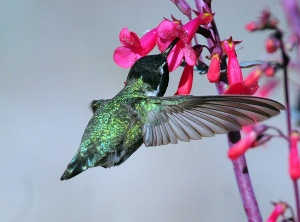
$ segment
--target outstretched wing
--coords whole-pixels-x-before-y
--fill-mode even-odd
[[[232,96],[190,96],[154,97],[150,97],[146,103],[136,106],[142,125],[144,145],[149,146],[154,146],[165,145],[171,143],[176,144],[179,140],[183,141],[198,140],[204,137],[214,136],[216,134],[223,134],[232,131],[236,131],[241,130],[242,126],[253,125],[257,122],[265,120],[276,115],[285,108],[282,104],[272,100],[264,98],[248,96]]]

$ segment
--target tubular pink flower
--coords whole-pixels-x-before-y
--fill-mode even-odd
[[[124,68],[128,68],[132,66],[136,60],[143,56],[147,55],[154,47],[156,43],[157,35],[157,29],[155,28],[146,33],[140,40],[136,33],[130,31],[126,28],[123,28],[120,32],[119,36],[120,42],[124,45],[119,47],[114,51],[113,58],[116,64]]]
[[[233,40],[232,42],[232,37],[231,37],[227,40],[223,41],[222,48],[223,46],[223,49],[228,56],[228,80],[230,85],[243,81],[243,78],[240,66],[239,67],[239,62],[238,62],[235,50],[235,44]]]
[[[233,160],[244,154],[249,148],[257,146],[262,144],[262,142],[258,141],[257,140],[258,136],[260,135],[268,129],[269,128],[265,125],[257,125],[252,128],[252,132],[251,130],[244,138],[240,140],[231,147],[228,151],[228,157]],[[265,138],[268,139],[264,141],[266,141],[270,139],[271,138]]]
[[[292,179],[293,180],[297,180],[300,176],[300,164],[298,150],[298,144],[300,136],[298,131],[293,131],[290,136],[290,142],[289,161],[289,170],[290,176]]]
[[[269,97],[269,95],[273,90],[274,92],[275,87],[278,86],[279,82],[279,80],[275,79],[271,79],[273,80],[270,80],[260,87],[258,93],[257,91],[256,95],[262,97],[267,97],[265,98]]]
[[[239,157],[245,153],[255,142],[258,135],[256,131],[251,131],[246,137],[240,140],[231,147],[228,151],[228,157],[233,160],[237,159]]]
[[[238,94],[251,95],[255,93],[259,86],[254,81],[253,85],[247,85],[247,86],[244,84],[243,79],[242,72],[238,61],[235,50],[235,42],[233,41],[231,36],[228,40],[223,41],[222,47],[225,52],[228,56],[228,67],[227,71],[228,75],[229,87],[224,93],[225,94]]]
[[[158,27],[153,29],[147,33],[140,39],[138,37],[134,32],[130,32],[127,28],[123,28],[119,34],[120,42],[124,45],[117,48],[114,53],[113,58],[116,63],[120,66],[126,68],[131,67],[137,59],[148,54],[154,47],[156,43],[161,51],[164,51],[174,39],[175,37],[179,37],[180,39],[167,58],[169,66],[169,70],[172,71],[178,67],[181,63],[184,56],[187,63],[192,66],[196,64],[196,56],[194,51],[190,44],[191,41],[197,30],[200,25],[205,25],[209,23],[212,19],[212,14],[208,13],[203,14],[199,15],[194,19],[183,25],[177,20],[173,22],[166,20],[162,21]]]
[[[266,67],[264,71],[265,75],[269,77],[273,77],[275,73],[276,70],[275,69],[273,66],[270,66]]]
[[[218,54],[216,53],[217,54],[213,54],[209,68],[207,73],[207,77],[209,81],[209,82],[214,83],[219,81],[220,75],[220,58]]]
[[[193,66],[190,66],[187,64],[184,69],[181,77],[177,91],[174,95],[183,95],[190,94],[192,88],[193,78]]]
[[[265,43],[265,47],[267,52],[269,53],[273,53],[277,51],[277,50],[280,46],[280,41],[274,36],[270,36],[266,39]]]
[[[176,45],[170,53],[168,57],[169,70],[172,71],[176,69],[181,63],[183,58],[184,57],[188,65],[192,66],[196,64],[196,56],[194,51],[190,44],[191,41],[197,30],[200,25],[205,25],[212,21],[212,15],[209,13],[205,13],[198,16],[184,25],[180,25],[178,21],[173,21],[165,20],[161,22],[157,29],[158,36],[157,43],[158,47],[160,51],[164,51],[175,37],[179,37],[180,39]]]
[[[279,202],[275,204],[274,205],[274,209],[271,214],[267,220],[267,222],[276,222],[279,216],[283,215],[288,206],[287,205],[287,204],[283,202]]]
[[[251,32],[254,31],[261,29],[261,24],[258,22],[252,21],[248,23],[247,23],[245,27],[247,30]]]
[[[258,81],[262,75],[263,73],[261,69],[261,68],[257,67],[259,68],[254,68],[247,77],[244,81],[244,86],[246,87],[250,87],[258,85]]]

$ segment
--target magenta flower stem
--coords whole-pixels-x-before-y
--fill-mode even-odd
[[[261,222],[263,221],[254,191],[251,180],[245,156],[244,155],[235,160],[232,161],[235,175],[238,187],[241,197],[244,209],[249,222]],[[228,143],[230,148],[234,144],[240,140],[241,136],[239,131],[235,132],[228,133]],[[216,40],[220,41],[220,36],[215,22],[213,19],[212,24],[212,29]],[[220,81],[220,82],[216,83],[217,90],[220,95],[225,91],[224,82]],[[226,61],[222,61],[222,68],[226,68]],[[212,47],[211,43],[212,42],[208,41],[209,47]]]
[[[285,11],[285,14],[287,18],[288,22],[289,25],[292,32],[297,38],[298,40],[299,42],[300,37],[300,13],[299,2],[296,0],[282,0],[281,2]],[[288,127],[288,134],[289,136],[292,130],[291,121],[291,115],[289,98],[288,87],[289,89],[288,82],[288,78],[287,65],[289,64],[284,64],[284,84],[285,96]],[[294,180],[293,183],[294,191],[295,195],[296,209],[297,221],[299,222],[300,220],[300,210],[299,189],[297,181],[298,180]],[[296,47],[296,48],[298,56],[298,63],[297,61],[298,66],[297,66],[299,71],[300,69],[300,45],[298,41]],[[281,40],[281,50],[283,59],[284,59],[286,55],[285,50],[283,46],[282,39]],[[289,147],[291,147],[291,143],[289,140]]]
[[[298,0],[281,0],[281,2],[285,11],[285,14],[287,18],[288,22],[293,35],[294,34],[297,38],[299,42],[300,39],[300,11],[299,4]],[[297,50],[298,60],[298,68],[300,71],[300,43],[298,42],[296,50]]]
[[[263,221],[257,201],[255,195],[250,176],[245,156],[241,156],[236,160],[232,160],[233,166],[234,171],[238,187],[241,197],[244,209],[249,222],[261,222]],[[228,135],[228,142],[230,148],[232,146],[240,140],[241,136],[239,131],[235,131],[237,132],[230,132]],[[224,82],[218,82],[217,85],[218,93],[221,94],[224,88],[223,86]]]
[[[232,161],[235,174],[238,186],[238,187],[246,214],[249,222],[261,222],[263,221],[259,208],[255,195],[248,170],[246,159],[244,155],[240,157],[236,160]],[[228,139],[229,145],[230,147],[234,145],[240,138],[240,132],[232,132],[228,134]]]
[[[278,29],[277,31],[277,35],[280,42],[280,47],[282,59],[283,71],[284,77],[283,75],[284,81],[284,92],[286,111],[286,115],[287,127],[288,135],[291,135],[292,131],[291,116],[291,109],[290,104],[289,93],[288,88],[289,90],[288,72],[287,67],[288,67],[289,59],[288,55],[286,53],[282,39],[282,34]],[[297,221],[299,222],[300,220],[300,207],[299,192],[299,188],[297,182],[297,180],[293,180],[293,184],[294,192],[295,196],[296,208]],[[291,142],[289,139],[289,149],[291,149]]]

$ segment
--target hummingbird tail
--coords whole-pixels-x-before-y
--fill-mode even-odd
[[[72,161],[71,161],[67,167],[67,168],[63,174],[60,179],[63,180],[67,180],[79,174],[87,169],[87,168],[86,164],[81,160],[83,159],[77,156],[79,155],[75,155],[75,156]]]

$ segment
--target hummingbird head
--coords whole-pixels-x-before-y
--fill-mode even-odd
[[[145,89],[145,93],[149,96],[163,96],[167,88],[169,80],[169,72],[168,68],[167,57],[172,49],[176,44],[180,38],[175,38],[165,51],[159,54],[155,55],[149,55],[141,58],[134,63],[129,72],[126,82],[130,82],[142,78],[143,83],[147,84],[147,87]]]

